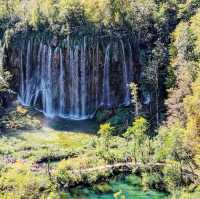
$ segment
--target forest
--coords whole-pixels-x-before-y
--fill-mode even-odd
[[[0,0],[0,199],[140,199],[200,199],[200,0]]]

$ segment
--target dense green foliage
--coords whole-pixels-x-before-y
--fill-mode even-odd
[[[165,161],[173,162],[175,170],[173,171],[168,166],[165,171],[166,179],[170,190],[186,185],[194,184],[194,187],[199,185],[199,146],[200,142],[199,119],[200,110],[199,105],[200,100],[199,95],[199,79],[200,75],[199,71],[200,67],[199,40],[199,26],[197,25],[199,22],[199,16],[200,10],[198,10],[196,14],[188,21],[183,21],[179,23],[172,35],[172,42],[170,48],[171,53],[170,70],[170,74],[168,78],[172,83],[169,92],[169,97],[166,102],[168,115],[167,120],[167,124],[160,128],[156,141],[157,151],[155,154],[160,161],[166,160]],[[184,169],[192,173],[193,177],[191,178],[183,175]],[[178,172],[180,176],[177,176]]]

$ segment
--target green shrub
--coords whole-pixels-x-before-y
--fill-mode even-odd
[[[101,123],[105,122],[113,116],[113,111],[111,110],[98,110],[96,114],[96,120],[100,123]]]
[[[96,118],[99,123],[103,123],[104,122],[109,123],[115,128],[114,135],[119,135],[126,131],[126,128],[127,130],[129,124],[133,117],[129,108],[118,108],[114,110],[99,110],[97,113]]]
[[[114,128],[109,124],[111,123],[106,123],[101,125],[100,126],[100,130],[99,128],[98,135],[99,133],[101,140],[102,138],[103,144],[103,148],[104,146],[106,151],[107,149],[107,152],[110,146],[110,142],[112,137],[112,132],[113,134]]]
[[[143,173],[142,176],[142,183],[143,187],[145,190],[152,189],[161,190],[159,191],[164,191],[163,180],[160,174],[158,173]]]
[[[18,107],[16,110],[11,112],[7,115],[4,115],[1,119],[1,127],[7,130],[15,130],[19,129],[28,130],[35,129],[39,129],[43,126],[41,126],[41,122],[37,119],[29,114],[28,115],[28,110],[22,108],[18,109]]]
[[[27,199],[35,199],[40,198],[40,197],[44,192],[49,190],[50,188],[50,183],[47,176],[43,175],[36,175],[30,171],[29,165],[27,165],[23,163],[17,162],[14,168],[10,168],[7,172],[1,172],[0,176],[0,192],[3,193],[7,197],[6,195],[14,195],[18,197],[20,199],[22,198]]]
[[[200,195],[200,192],[189,193],[189,192],[181,190],[182,191],[174,191],[172,194],[171,199],[199,199]]]
[[[164,182],[169,191],[175,190],[175,189],[179,188],[182,184],[183,183],[182,180],[181,172],[180,168],[180,164],[178,162],[172,161],[174,162],[169,162],[169,164],[166,164],[166,165],[163,170],[164,178]]]

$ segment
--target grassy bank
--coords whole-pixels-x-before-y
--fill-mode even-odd
[[[98,136],[94,134],[90,134],[81,132],[60,131],[45,127],[39,130],[10,132],[1,136],[0,143],[0,152],[1,156],[0,171],[0,190],[2,199],[8,199],[13,198],[18,199],[45,198],[68,198],[70,194],[80,192],[86,187],[91,187],[92,193],[100,195],[107,192],[110,185],[102,184],[102,182],[106,182],[121,173],[129,174],[133,173],[138,175],[140,190],[148,191],[150,189],[154,189],[166,191],[166,187],[162,178],[162,174],[159,168],[155,166],[151,166],[144,168],[135,167],[126,169],[123,165],[116,167],[112,166],[108,167],[108,164],[117,164],[121,163],[132,162],[131,158],[133,146],[124,138],[116,136],[109,137],[109,150],[106,150],[105,137]],[[120,185],[117,192],[116,185],[114,191],[109,192],[109,197],[114,196],[119,192],[119,198],[123,198],[124,194],[120,192]],[[178,192],[174,198],[178,198],[182,192]],[[159,194],[156,194],[154,198],[159,198]],[[137,181],[132,187],[133,191]],[[130,178],[132,185],[134,180]],[[74,188],[78,186],[82,186],[82,188]],[[75,194],[74,199],[79,197]],[[101,169],[93,169],[96,167]]]
[[[110,151],[105,151],[103,140],[91,132],[92,134],[80,132],[60,131],[45,127],[39,130],[23,131],[21,130],[4,134],[0,137],[0,152],[1,156],[0,171],[0,186],[1,198],[9,199],[12,198],[18,199],[19,198],[48,198],[48,196],[63,190],[67,191],[69,187],[75,187],[79,185],[94,185],[99,182],[106,181],[119,173],[120,168],[106,168],[106,164],[113,164],[126,161],[127,154],[127,144],[124,138],[116,136],[110,139]],[[81,170],[96,167],[105,167],[105,169],[99,170],[93,170],[83,173]]]
[[[50,191],[52,187],[50,180],[48,167],[49,163],[51,172],[55,169],[61,160],[79,156],[81,154],[85,153],[86,147],[91,141],[95,136],[83,133],[65,132],[57,131],[46,128],[42,128],[44,129],[29,131],[19,131],[2,135],[0,139],[0,157],[1,161],[0,165],[0,191],[2,194],[1,198],[12,198],[14,194],[16,196],[13,198],[38,198],[46,192]]]
[[[40,198],[44,199],[49,198],[80,198],[77,196],[69,196],[72,189],[79,193],[87,187],[91,187],[87,197],[96,197],[96,195],[91,196],[90,194],[102,194],[110,189],[109,181],[122,173],[123,176],[132,175],[137,175],[136,179],[140,179],[139,190],[145,193],[152,189],[166,193],[172,193],[174,198],[178,199],[182,196],[197,199],[200,194],[198,183],[198,168],[194,168],[192,173],[188,165],[180,165],[178,161],[159,161],[160,153],[157,149],[157,139],[150,139],[147,134],[148,122],[142,117],[136,119],[124,134],[116,135],[117,128],[108,123],[102,124],[98,131],[98,124],[93,121],[80,121],[82,122],[54,119],[45,119],[40,117],[30,116],[21,109],[17,111],[20,117],[9,122],[9,124],[13,123],[22,125],[21,130],[15,130],[11,128],[0,136],[0,198],[5,199],[36,199]],[[22,129],[27,126],[27,119],[30,125],[34,121],[39,122],[41,128],[36,128],[35,130]],[[120,185],[118,191],[113,191],[109,192],[109,197],[114,197],[117,192],[120,192]],[[124,198],[123,193],[115,198]],[[35,128],[28,124],[31,129]],[[106,185],[101,186],[103,181]],[[155,198],[159,198],[156,193]],[[134,184],[132,188],[134,191]]]

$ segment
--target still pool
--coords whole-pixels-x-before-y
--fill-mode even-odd
[[[92,187],[85,188],[83,187],[78,187],[70,190],[70,192],[68,193],[63,194],[63,198],[78,199],[168,199],[168,195],[165,193],[154,191],[152,190],[144,191],[142,187],[140,182],[139,182],[137,177],[131,176],[128,177],[128,178],[113,180],[108,183],[103,183],[95,185]]]

